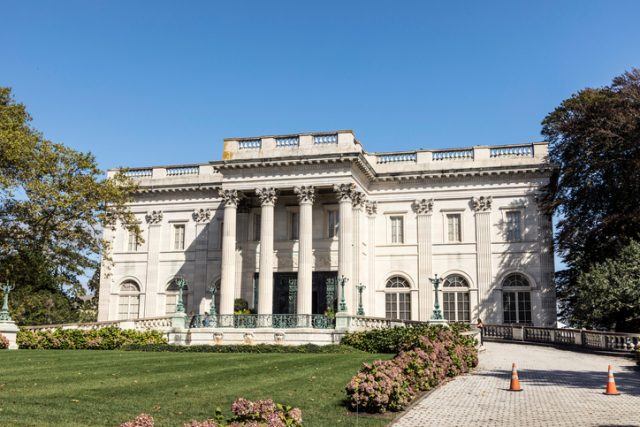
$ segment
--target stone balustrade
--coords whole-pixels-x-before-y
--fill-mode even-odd
[[[123,172],[124,175],[131,178],[140,178],[151,177],[153,174],[153,169],[151,168],[139,168],[135,169],[128,169]]]
[[[260,149],[262,145],[261,140],[262,139],[250,139],[246,140],[240,140],[238,144],[239,149]]]
[[[314,135],[313,138],[313,143],[316,144],[338,144],[338,135],[336,134],[330,134],[326,135]]]
[[[533,144],[527,144],[525,145],[515,145],[492,147],[490,149],[490,158],[503,157],[534,157],[534,149]]]
[[[376,163],[381,164],[401,162],[417,162],[417,156],[416,152],[404,152],[402,153],[377,153],[376,158]]]
[[[440,150],[431,152],[433,161],[472,160],[474,159],[474,149],[460,149],[458,150],[454,149],[452,150]]]
[[[280,137],[276,138],[276,147],[295,147],[299,146],[300,142],[300,140],[298,136],[293,136],[291,137]]]
[[[487,341],[502,340],[540,343],[575,346],[588,349],[618,352],[638,351],[640,344],[640,333],[621,333],[586,330],[572,329],[546,328],[520,325],[484,325],[483,336]]]
[[[190,166],[171,167],[166,169],[166,176],[177,176],[194,175],[198,175],[200,169],[198,165]]]
[[[160,317],[137,319],[133,320],[134,326],[136,330],[166,330],[172,328],[172,316],[164,316]]]

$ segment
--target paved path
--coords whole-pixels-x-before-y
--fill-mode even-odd
[[[436,389],[411,408],[395,423],[393,427],[437,426],[640,426],[640,373],[632,360],[622,358],[559,350],[547,347],[500,343],[486,343],[486,350],[480,354],[480,366],[473,374],[462,376]],[[622,394],[618,396],[603,395],[607,379],[607,364],[612,364],[618,389]],[[506,391],[509,386],[512,362],[516,362],[523,391],[518,393]]]

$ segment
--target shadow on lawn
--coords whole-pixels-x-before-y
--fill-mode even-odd
[[[554,386],[574,388],[583,388],[604,391],[607,381],[607,371],[580,371],[523,369],[518,371],[520,381],[525,388],[527,384],[539,386]],[[618,391],[624,394],[640,396],[640,367],[623,366],[614,371],[614,375]],[[511,377],[511,370],[494,370],[474,373],[475,375],[502,378],[507,388]]]

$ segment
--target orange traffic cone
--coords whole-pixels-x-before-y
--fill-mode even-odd
[[[512,373],[509,391],[516,391],[518,392],[523,390],[520,386],[517,370],[516,365],[516,363],[512,363]]]
[[[617,390],[612,370],[612,366],[608,364],[608,381],[606,387],[605,395],[618,395],[620,394]]]

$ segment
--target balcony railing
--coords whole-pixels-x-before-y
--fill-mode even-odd
[[[246,314],[238,315],[223,315],[211,316],[195,315],[185,319],[185,328],[215,328],[219,327],[238,328],[276,328],[280,329],[289,328],[302,328],[331,329],[335,328],[335,320],[323,315],[317,314],[310,315],[294,314],[272,314],[268,315]]]
[[[525,145],[517,146],[512,146],[490,147],[490,158],[503,157],[533,157],[534,153],[533,144],[529,144]]]
[[[136,178],[151,177],[153,173],[153,169],[151,168],[141,168],[139,169],[129,169],[124,171],[123,174],[128,177],[132,178]]]
[[[416,152],[408,152],[406,153],[400,153],[378,154],[376,157],[376,162],[379,164],[393,163],[402,162],[416,162],[417,158]]]
[[[459,150],[450,150],[432,151],[432,161],[439,161],[462,160],[473,160],[474,156],[474,152],[473,149],[463,149]]]
[[[280,137],[276,138],[276,146],[279,147],[292,147],[299,146],[299,137],[295,136],[296,137]]]
[[[261,148],[261,143],[262,145],[261,139],[250,139],[248,140],[242,140],[238,142],[239,149],[257,149]]]
[[[174,167],[166,169],[166,176],[178,176],[195,175],[199,175],[199,166],[185,166],[183,167]]]
[[[331,135],[315,135],[313,136],[313,140],[314,144],[338,144],[338,137],[335,133]]]
[[[485,325],[482,336],[488,341],[501,340],[542,343],[576,346],[589,349],[606,351],[621,352],[636,351],[640,346],[640,333],[622,333],[572,329],[547,328],[517,325]]]

